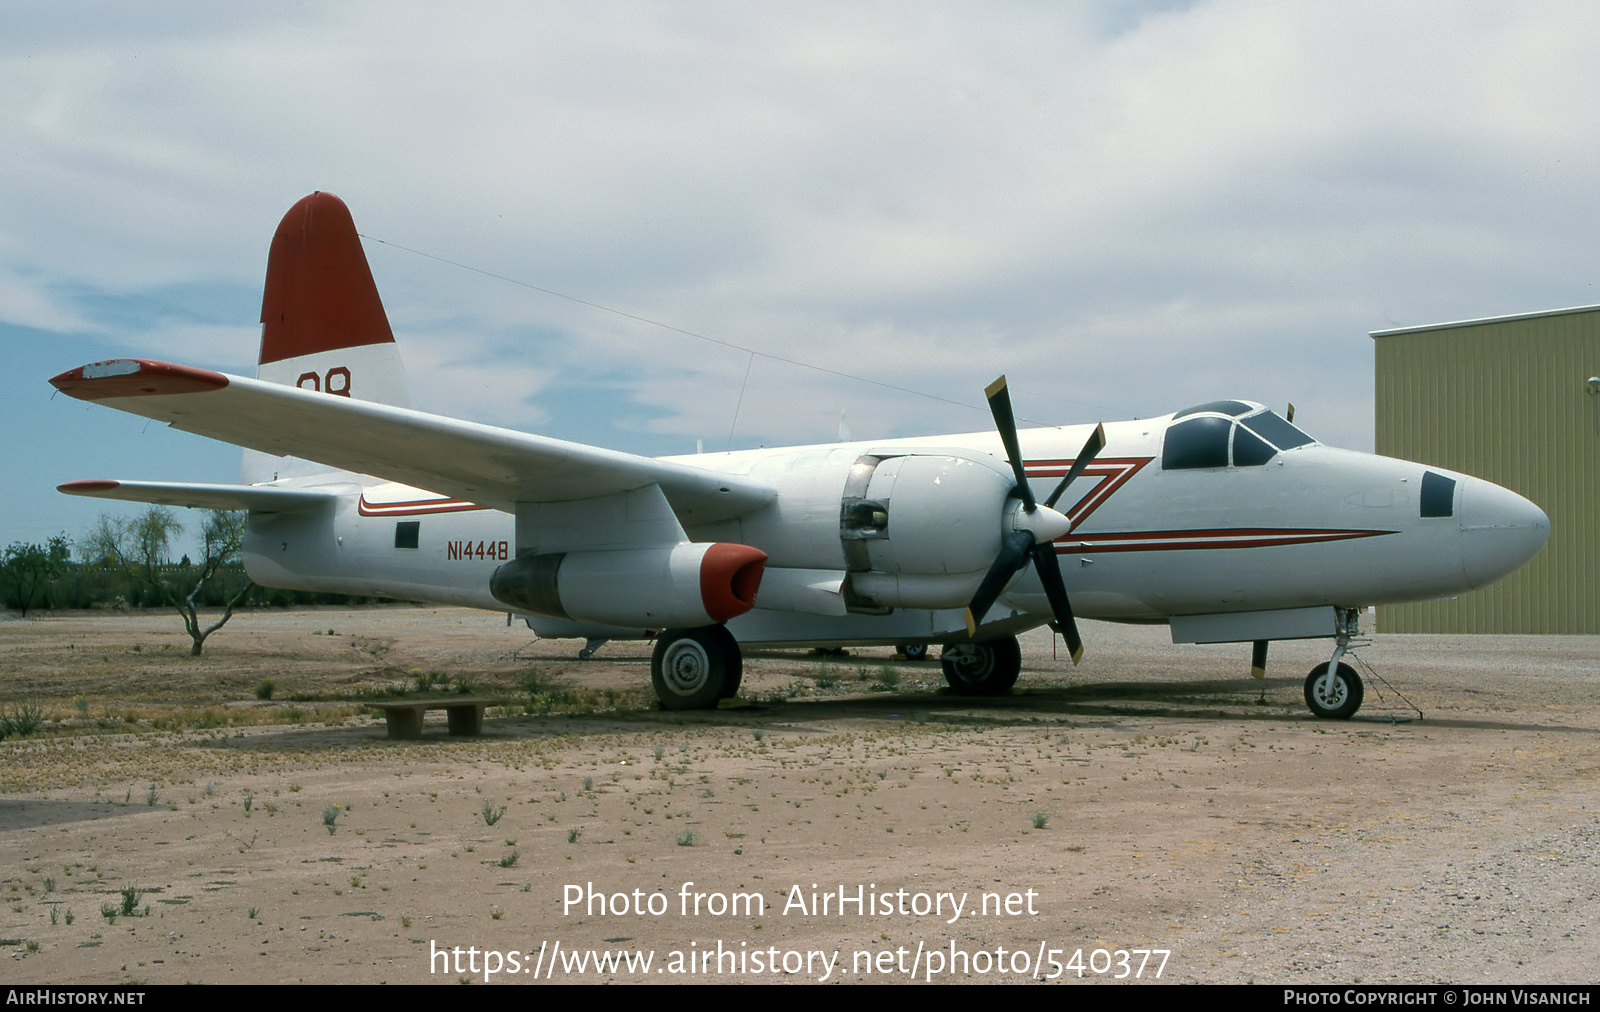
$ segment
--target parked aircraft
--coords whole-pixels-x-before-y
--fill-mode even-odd
[[[1221,399],[1151,419],[1017,430],[1003,376],[987,389],[997,431],[649,458],[412,410],[399,353],[347,207],[321,191],[298,201],[279,225],[268,258],[257,378],[143,359],[100,361],[54,377],[60,391],[247,448],[241,485],[75,480],[59,487],[65,493],[150,503],[250,510],[244,560],[251,578],[265,586],[406,598],[519,613],[544,635],[656,635],[651,680],[666,708],[710,708],[739,689],[743,647],[940,644],[944,674],[955,692],[991,695],[1009,690],[1021,670],[1017,633],[1049,623],[1062,633],[1076,663],[1083,649],[1074,616],[1169,624],[1175,642],[1251,642],[1258,675],[1271,639],[1332,637],[1333,655],[1306,677],[1305,700],[1317,716],[1347,718],[1362,704],[1363,682],[1342,659],[1364,605],[1450,596],[1500,579],[1534,557],[1548,538],[1549,520],[1535,504],[1499,486],[1450,470],[1328,447],[1255,401]]]

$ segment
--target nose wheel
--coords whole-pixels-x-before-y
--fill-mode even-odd
[[[1322,663],[1311,670],[1306,679],[1304,689],[1306,703],[1315,716],[1326,719],[1347,719],[1354,715],[1363,702],[1364,690],[1362,680],[1353,668],[1343,663],[1338,663],[1330,677],[1328,663]]]

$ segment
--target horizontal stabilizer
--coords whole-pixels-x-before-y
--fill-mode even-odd
[[[546,503],[595,498],[658,484],[682,523],[703,523],[744,515],[772,501],[777,491],[764,483],[679,462],[649,458],[336,395],[150,360],[124,359],[91,364],[53,377],[52,384],[68,395],[169,423],[175,428],[272,454],[300,457],[335,468],[374,476],[512,513],[519,503]]]
[[[329,503],[339,494],[331,490],[288,489],[242,485],[103,480],[80,480],[58,485],[58,491],[74,495],[168,506],[283,513],[317,509]]]

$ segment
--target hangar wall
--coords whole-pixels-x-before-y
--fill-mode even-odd
[[[1375,448],[1378,453],[1457,470],[1496,482],[1536,502],[1551,518],[1551,536],[1543,552],[1524,568],[1501,582],[1454,599],[1379,607],[1376,627],[1384,632],[1600,634],[1600,390],[1590,389],[1589,378],[1600,376],[1600,305],[1530,314],[1373,332],[1376,377]]]

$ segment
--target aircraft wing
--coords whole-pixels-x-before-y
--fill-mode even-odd
[[[517,503],[550,503],[597,498],[658,484],[682,524],[701,523],[743,515],[773,500],[777,491],[767,484],[681,463],[650,458],[369,402],[184,366],[139,359],[124,359],[90,364],[54,377],[50,382],[65,394],[171,424],[175,428],[275,455],[291,455],[515,513]]]
[[[290,489],[244,485],[106,480],[82,480],[65,483],[57,487],[60,492],[80,496],[172,506],[230,510],[243,509],[259,512],[283,513],[317,509],[333,501],[338,495],[337,491],[321,489]]]

